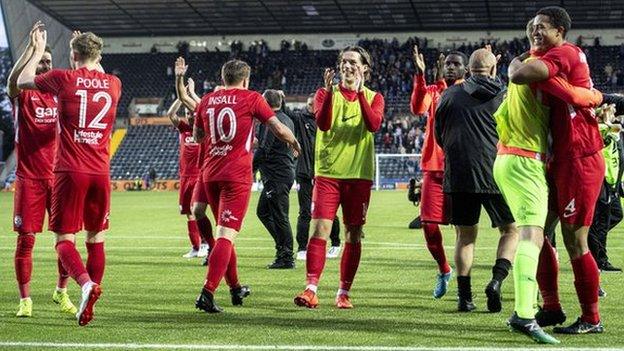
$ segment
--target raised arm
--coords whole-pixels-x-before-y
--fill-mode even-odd
[[[195,83],[193,79],[192,78],[188,78],[187,81],[187,86],[186,88],[188,92],[190,98],[194,100],[198,105],[201,100],[201,98],[196,94],[195,89]]]
[[[319,89],[315,95],[314,108],[314,113],[318,128],[322,131],[327,131],[331,128],[332,120],[332,91],[333,87],[332,84],[335,73],[334,69],[326,68],[324,72],[324,81],[325,85],[323,89]]]
[[[197,103],[188,95],[187,90],[184,84],[184,76],[188,68],[185,62],[184,58],[180,57],[175,62],[176,89],[177,96],[180,101],[190,110],[195,110]]]
[[[24,51],[15,64],[9,75],[7,83],[7,92],[8,96],[12,98],[18,95],[20,91],[17,85],[18,78],[26,64],[34,53],[34,38],[35,32],[44,26],[44,25],[41,21],[37,21],[33,26],[29,34],[29,37],[27,45]]]
[[[38,89],[34,81],[36,74],[37,66],[43,55],[45,49],[47,38],[47,31],[40,27],[39,27],[34,32],[32,37],[33,43],[33,52],[24,66],[17,79],[17,89],[25,89],[36,90]]]
[[[177,128],[180,124],[180,120],[177,114],[178,111],[181,106],[181,103],[179,99],[176,99],[172,104],[168,110],[166,115],[170,120],[173,126]]]

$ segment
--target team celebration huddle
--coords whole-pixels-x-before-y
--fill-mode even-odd
[[[539,9],[525,26],[530,50],[514,58],[507,67],[508,84],[498,79],[500,53],[487,44],[469,54],[453,50],[428,63],[418,45],[407,51],[415,69],[409,107],[413,115],[426,117],[418,179],[414,184],[426,246],[439,270],[431,283],[433,299],[442,299],[456,285],[458,314],[481,309],[510,315],[504,328],[526,335],[537,343],[559,344],[554,334],[604,333],[610,316],[601,314],[599,298],[607,293],[600,282],[600,272],[619,271],[606,258],[606,235],[623,218],[619,197],[623,156],[620,138],[624,96],[594,90],[585,52],[567,40],[572,20],[564,8],[552,6]],[[259,93],[250,89],[253,67],[241,59],[230,59],[220,68],[221,83],[200,97],[189,69],[191,62],[182,57],[172,62],[175,96],[166,114],[179,133],[179,212],[185,216],[191,249],[183,258],[201,258],[207,269],[204,283],[198,280],[195,307],[210,314],[227,312],[217,302],[222,279],[228,286],[232,306],[242,306],[245,300],[254,298],[251,287],[254,276],[239,277],[236,238],[243,236],[256,173],[262,184],[256,210],[257,217],[275,242],[275,258],[267,269],[293,269],[299,261],[305,268],[304,285],[292,287],[292,300],[283,304],[294,309],[366,309],[366,304],[358,304],[357,274],[366,241],[365,228],[376,172],[376,134],[382,127],[386,105],[384,95],[368,86],[377,65],[369,51],[354,44],[339,51],[335,68],[325,68],[317,91],[309,91],[305,110],[289,110],[283,90],[269,89]],[[96,302],[109,291],[104,277],[106,262],[105,238],[111,205],[110,144],[122,90],[121,80],[100,65],[105,42],[93,32],[74,32],[69,44],[71,69],[54,69],[45,24],[37,21],[30,32],[27,45],[8,76],[7,93],[12,101],[16,127],[17,164],[14,201],[13,226],[17,236],[14,264],[19,294],[18,318],[34,316],[30,288],[36,234],[44,231],[44,220],[48,212],[48,230],[54,233],[59,277],[52,298],[63,314],[74,315],[80,327],[95,323],[96,308],[106,310],[106,301]],[[500,234],[488,284],[473,289],[485,294],[486,307],[476,306],[471,278],[482,208]],[[571,264],[581,316],[572,321],[564,311],[559,294],[559,264]],[[299,209],[294,238],[289,219],[289,193],[296,184]],[[321,282],[327,259],[339,258],[339,281]],[[442,233],[455,227],[454,262],[447,256]],[[502,284],[513,286],[513,310],[503,311]],[[334,301],[319,300],[319,286],[337,288]],[[85,230],[86,264],[76,247],[76,235]],[[70,279],[80,285],[80,300],[72,304]],[[427,72],[435,66],[435,80],[427,83]]]

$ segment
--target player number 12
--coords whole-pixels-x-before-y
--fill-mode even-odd
[[[108,93],[103,91],[99,91],[93,95],[92,100],[94,102],[98,102],[102,99],[105,99],[105,104],[101,110],[89,124],[88,128],[97,129],[105,129],[108,125],[105,123],[99,123],[106,115],[110,109],[112,104],[112,98]],[[75,94],[76,95],[80,96],[81,100],[80,100],[79,123],[79,128],[86,128],[86,115],[88,95],[87,94],[87,90],[77,90]]]
[[[235,138],[237,124],[236,119],[236,115],[234,111],[229,107],[225,107],[219,111],[219,113],[215,120],[215,108],[210,108],[207,110],[209,121],[211,140],[212,144],[217,144],[216,135],[217,130],[218,132],[220,141],[227,143],[231,142]],[[225,132],[223,123],[225,118],[228,118],[229,122],[229,130],[227,134]]]

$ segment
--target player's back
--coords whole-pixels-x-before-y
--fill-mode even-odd
[[[55,171],[60,172],[76,172],[94,174],[109,174],[109,145],[113,126],[115,122],[117,105],[121,94],[121,82],[117,77],[95,70],[89,70],[85,67],[75,70],[53,70],[43,75],[38,76],[35,81],[40,90],[49,91],[57,94],[59,106],[59,119],[61,131],[58,155],[58,160]]]
[[[252,183],[252,156],[251,152],[254,132],[254,117],[261,122],[265,122],[271,117],[275,115],[262,96],[258,92],[242,89],[224,89],[205,95],[196,110],[197,118],[195,124],[199,126],[204,130],[206,139],[204,142],[206,147],[204,156],[206,160],[203,181],[226,181]]]
[[[180,176],[196,176],[199,172],[198,159],[200,155],[200,147],[193,137],[192,132],[192,126],[188,124],[188,122],[181,120],[178,126],[180,150],[179,151],[179,172]]]

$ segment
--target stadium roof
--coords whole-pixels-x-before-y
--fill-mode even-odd
[[[200,35],[279,33],[359,32],[513,29],[523,28],[527,20],[541,7],[551,5],[563,6],[568,10],[573,20],[573,28],[624,28],[624,0],[503,1],[489,0],[316,0],[165,0],[28,0],[33,4],[52,16],[71,29],[90,30],[104,36]]]

